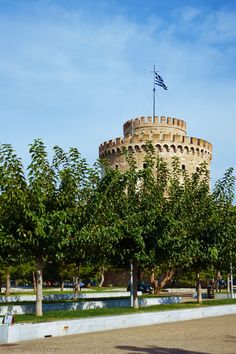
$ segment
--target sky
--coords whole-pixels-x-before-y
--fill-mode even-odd
[[[42,138],[50,154],[54,145],[58,145],[67,150],[70,147],[77,147],[90,164],[94,163],[98,157],[98,147],[103,142],[123,135],[122,127],[125,121],[140,116],[152,115],[153,66],[154,64],[168,87],[168,91],[157,88],[156,114],[179,118],[187,122],[188,135],[205,139],[213,144],[213,157],[211,171],[213,183],[222,176],[227,168],[232,167],[236,168],[236,84],[236,0],[141,0],[0,0],[0,115],[1,123],[0,142],[11,144],[27,166],[29,161],[28,148],[35,138]]]

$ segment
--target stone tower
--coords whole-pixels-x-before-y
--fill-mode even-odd
[[[134,153],[137,163],[138,168],[140,169],[144,167],[145,146],[146,146],[147,142],[151,142],[155,148],[157,153],[167,162],[169,167],[174,156],[179,158],[180,164],[183,170],[185,170],[190,174],[196,171],[196,170],[201,163],[205,161],[210,169],[210,164],[212,157],[212,144],[200,138],[190,137],[186,135],[186,125],[185,121],[179,119],[161,116],[160,118],[156,116],[153,123],[153,118],[149,116],[147,117],[141,117],[127,121],[123,126],[123,133],[125,137],[107,141],[101,144],[99,148],[99,157],[107,159],[114,168],[119,168],[120,171],[125,171],[128,166],[125,158],[122,152],[123,147]]]

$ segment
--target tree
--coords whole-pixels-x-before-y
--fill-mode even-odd
[[[99,245],[100,257],[105,263],[108,262],[114,264],[118,267],[122,267],[126,269],[132,264],[134,277],[134,282],[133,286],[134,292],[134,307],[138,307],[137,290],[137,279],[142,270],[148,267],[152,267],[157,261],[155,257],[154,238],[157,226],[161,224],[160,218],[157,219],[157,213],[160,217],[165,191],[167,170],[162,161],[154,159],[152,147],[148,147],[145,162],[145,169],[141,171],[137,170],[136,163],[133,157],[129,152],[125,151],[126,157],[129,164],[129,169],[123,174],[118,170],[112,169],[106,166],[104,176],[101,180],[95,200],[95,208],[94,222],[92,226],[93,234],[96,235],[95,244]],[[158,165],[156,174],[152,171],[155,163]]]
[[[70,148],[67,154],[60,148],[57,145],[54,149],[55,153],[53,161],[53,167],[56,173],[58,189],[57,200],[57,209],[54,215],[54,225],[56,232],[63,236],[63,242],[60,248],[60,254],[58,254],[58,258],[61,262],[72,263],[76,264],[77,271],[76,278],[79,279],[80,265],[85,264],[90,260],[91,250],[89,246],[89,242],[91,235],[88,231],[87,225],[93,215],[93,211],[90,206],[91,201],[95,193],[99,179],[99,173],[97,167],[89,167],[85,159],[82,158],[80,152],[75,148]]]
[[[97,244],[101,243],[100,251],[108,258],[118,265],[128,266],[131,259],[137,271],[143,267],[151,269],[158,265],[166,265],[168,269],[165,279],[161,282],[161,286],[178,270],[193,270],[196,275],[198,302],[201,302],[201,293],[200,272],[213,267],[219,257],[215,237],[216,233],[220,233],[218,218],[219,209],[216,205],[214,197],[210,191],[209,171],[204,163],[191,175],[181,169],[179,159],[173,159],[172,167],[168,169],[164,162],[155,155],[153,147],[149,145],[146,149],[146,156],[143,170],[137,170],[136,164],[132,154],[126,152],[129,165],[129,170],[122,174],[117,170],[112,170],[106,167],[105,175],[100,184],[100,193],[97,198],[98,212],[93,233],[97,235]]]
[[[233,168],[229,168],[225,173],[223,177],[216,182],[213,191],[213,196],[216,206],[217,216],[217,227],[215,233],[215,237],[214,241],[218,252],[218,257],[216,262],[215,267],[218,271],[223,270],[229,270],[230,264],[231,263],[235,264],[236,260],[236,217],[235,206],[233,206],[234,197],[235,179],[234,172]]]
[[[42,316],[42,300],[43,270],[44,262],[50,258],[54,258],[60,244],[60,235],[56,235],[52,226],[52,219],[56,204],[57,188],[55,174],[49,162],[45,146],[42,141],[39,139],[33,142],[30,146],[31,161],[28,167],[28,183],[26,192],[24,222],[20,229],[21,245],[27,251],[26,256],[35,260],[36,266],[36,316]]]
[[[19,263],[24,260],[24,255],[19,243],[19,233],[18,231],[22,222],[25,209],[25,194],[27,187],[22,163],[15,153],[10,144],[2,144],[0,147],[0,234],[1,262],[4,266],[5,269],[9,269],[10,265],[13,265]],[[8,296],[10,292],[9,281],[9,272],[8,270],[6,293]]]
[[[218,256],[215,240],[215,233],[217,229],[217,211],[215,206],[214,199],[210,191],[209,182],[209,172],[203,163],[195,174],[189,175],[184,171],[182,180],[177,178],[178,174],[178,162],[174,169],[177,173],[170,185],[168,203],[168,216],[170,220],[167,235],[164,235],[164,243],[167,249],[171,249],[171,253],[170,258],[177,267],[194,270],[196,276],[197,298],[198,302],[202,302],[201,295],[201,285],[199,277],[201,271],[213,266]]]
[[[79,263],[83,262],[89,250],[84,235],[88,235],[83,230],[86,226],[87,221],[86,214],[86,208],[90,198],[91,190],[95,189],[97,175],[93,168],[90,169],[76,148],[70,148],[67,154],[62,149],[57,146],[54,149],[54,155],[52,164],[49,163],[45,147],[41,140],[35,140],[30,148],[31,158],[31,162],[28,169],[28,188],[26,221],[25,228],[21,230],[21,235],[26,235],[24,244],[30,250],[32,255],[36,260],[36,280],[37,284],[36,303],[36,315],[42,315],[42,277],[43,265],[45,261],[65,261],[70,264],[75,262],[79,270]]]
[[[90,216],[88,212],[89,202],[93,195],[99,178],[97,170],[93,168],[89,168],[85,160],[81,156],[77,149],[71,148],[67,154],[59,147],[54,148],[54,156],[52,165],[49,161],[45,145],[40,139],[36,139],[30,146],[31,161],[28,167],[27,179],[24,174],[24,170],[21,162],[10,145],[1,145],[0,158],[0,214],[1,218],[0,233],[0,243],[2,251],[2,260],[6,266],[14,262],[34,260],[36,265],[36,315],[42,316],[42,301],[43,265],[50,261],[68,261],[68,263],[79,262],[84,262],[90,250],[85,239],[90,237],[86,229],[86,224]]]

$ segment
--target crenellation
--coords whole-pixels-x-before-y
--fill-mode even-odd
[[[182,139],[183,139],[182,142],[186,145],[187,144],[191,144],[191,137],[187,136],[183,136]]]
[[[159,118],[160,117],[156,116],[154,118],[154,124],[156,124],[156,126],[159,122]]]
[[[158,131],[160,132],[161,129],[167,130],[168,128],[169,127],[173,133],[174,136],[174,134],[185,135],[186,133],[186,123],[182,120],[175,118],[168,117],[162,116],[160,117],[160,121],[158,116],[155,116],[154,120],[154,122],[152,117],[151,116],[145,117],[142,116],[128,121],[124,123],[123,128],[124,136],[130,135],[131,134],[132,135],[136,133],[140,133],[141,129],[143,131],[149,132]]]
[[[109,148],[113,146],[114,140],[109,140],[108,142],[108,146]]]
[[[166,122],[166,117],[165,116],[161,116],[161,124],[167,123]]]
[[[120,137],[118,138],[116,138],[115,143],[116,145],[120,145],[122,142],[122,138]]]
[[[140,122],[140,124],[145,124],[146,122],[146,117],[141,117]]]
[[[100,158],[106,158],[114,166],[119,165],[121,170],[123,171],[128,167],[124,157],[122,155],[122,151],[125,147],[129,151],[135,154],[137,153],[137,165],[139,168],[143,168],[143,161],[145,154],[146,147],[148,142],[152,142],[156,152],[158,154],[166,160],[170,166],[171,157],[178,156],[181,164],[185,165],[187,171],[192,172],[196,170],[196,166],[198,166],[205,160],[210,167],[210,162],[212,158],[212,144],[202,138],[190,137],[186,135],[186,122],[180,119],[162,116],[161,117],[155,116],[154,119],[150,116],[146,117],[141,116],[127,121],[123,124],[124,137],[106,141],[99,146],[99,154]]]
[[[183,123],[182,125],[182,120],[178,119],[177,120],[177,125],[181,127],[182,127]]]
[[[205,147],[207,143],[207,142],[202,139],[198,139],[198,142],[201,147]]]
[[[179,121],[177,118],[173,118],[173,125],[178,125]]]

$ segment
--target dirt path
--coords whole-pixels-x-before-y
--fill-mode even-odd
[[[173,323],[109,331],[60,337],[48,338],[15,344],[0,346],[0,352],[5,354],[24,353],[40,353],[55,354],[59,353],[72,354],[78,353],[85,354],[105,354],[119,353],[128,354],[174,354],[207,353],[236,354],[236,315],[225,316]]]

